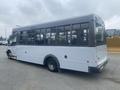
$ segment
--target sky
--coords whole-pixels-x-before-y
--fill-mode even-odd
[[[104,20],[106,28],[109,29],[120,29],[120,0],[0,0],[0,36],[8,37],[11,34],[12,28],[20,27],[28,25],[38,24],[46,22],[54,21],[68,18],[75,17],[92,14],[96,14],[98,15]]]

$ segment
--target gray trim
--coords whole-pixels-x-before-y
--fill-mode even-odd
[[[42,24],[33,25],[19,28],[14,28],[13,31],[21,31],[26,30],[37,29],[42,28],[55,27],[64,25],[78,23],[87,22],[96,18],[93,17],[99,17],[97,15],[91,14],[93,15],[89,15],[75,18],[63,20],[51,22],[46,23]]]
[[[99,22],[103,23],[104,26],[104,23],[100,17],[96,15],[92,14],[94,15],[90,15],[81,17],[75,18],[64,20],[53,22],[49,23],[41,24],[30,26],[24,27],[13,29],[14,34],[16,32],[20,33],[18,32],[25,31],[37,30],[39,29],[41,31],[40,29],[45,29],[45,32],[47,28],[56,28],[56,29],[61,26],[63,26],[65,28],[64,26],[70,25],[71,26],[71,30],[72,29],[72,25],[79,24],[80,24],[80,30],[81,29],[80,32],[83,32],[83,28],[84,28],[88,29],[86,28],[88,27],[89,31],[88,38],[88,42],[86,44],[84,43],[82,41],[80,45],[79,44],[73,45],[71,44],[69,45],[65,43],[62,45],[58,45],[55,41],[55,45],[53,44],[47,44],[45,45],[45,40],[44,39],[44,44],[38,45],[40,46],[44,45],[45,46],[82,46],[93,47],[95,46],[95,23],[96,21]],[[88,25],[89,26],[83,25],[83,27],[82,29],[81,26],[83,24],[85,23],[88,23]],[[18,34],[17,37],[17,39],[18,39],[20,38]],[[80,37],[77,38],[80,40],[80,38],[83,39]],[[55,30],[58,32],[59,32],[59,30]],[[17,42],[17,44],[21,44],[18,42]],[[85,44],[86,45],[83,45],[81,44]],[[34,45],[34,44],[35,43],[31,44]],[[66,30],[65,33],[67,32]],[[72,30],[70,31],[72,32]],[[18,40],[16,40],[18,41],[20,40]],[[67,35],[66,36],[67,38]]]
[[[95,30],[94,29],[95,25],[94,24],[95,20],[91,20],[89,26],[90,31],[89,32],[89,46],[93,46],[94,48],[95,44]]]

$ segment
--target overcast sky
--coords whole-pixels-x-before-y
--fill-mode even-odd
[[[10,35],[12,28],[18,27],[18,25],[20,26],[24,26],[28,25],[41,23],[51,21],[63,19],[77,16],[81,16],[90,14],[94,14],[92,13],[99,15],[105,22],[106,28],[116,28],[120,29],[120,0],[0,0],[0,36],[5,36],[5,31],[7,36]]]

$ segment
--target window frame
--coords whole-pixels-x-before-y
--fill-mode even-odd
[[[29,43],[26,45],[32,45],[47,46],[80,46],[78,47],[85,46],[83,47],[89,46],[89,32],[87,36],[88,38],[87,44],[82,44],[78,43],[80,42],[79,39],[80,41],[80,37],[79,33],[80,35],[82,31],[81,24],[87,24],[87,27],[90,31],[89,25],[91,24],[88,22],[84,22],[82,23],[76,23],[63,25],[51,27],[42,28],[29,30],[22,30],[24,31],[28,31],[26,32],[32,31],[37,32],[37,30],[40,30],[40,35],[43,34],[43,43],[37,44],[35,43],[37,42],[30,44]],[[75,30],[77,34],[75,35],[77,35],[77,39],[76,44],[72,44],[72,40],[71,42],[72,38],[72,32],[74,28],[74,25],[78,25],[78,29]],[[65,41],[61,43],[59,40],[59,31],[60,33],[59,28],[61,28],[61,31],[65,33],[64,34],[65,40],[64,38]],[[53,30],[56,29],[55,31],[56,33],[55,38],[55,42],[52,42],[52,38],[51,40],[52,36],[51,34],[52,32],[52,28]],[[46,36],[47,32],[50,32],[50,41],[48,44],[46,41]],[[70,36],[68,36],[68,31],[70,31]],[[69,30],[66,29],[66,27],[70,27],[68,28]],[[41,35],[40,37],[40,43],[41,41]],[[68,40],[68,39],[70,39],[70,44]],[[49,29],[48,31],[46,30]]]

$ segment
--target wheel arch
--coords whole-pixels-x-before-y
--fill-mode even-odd
[[[10,49],[9,49],[7,50],[6,51],[7,55],[8,53],[12,53]]]
[[[49,58],[53,58],[53,59],[57,64],[58,68],[60,68],[60,64],[58,59],[55,55],[51,54],[49,54],[45,56],[44,60],[43,65],[46,65],[47,61]]]

